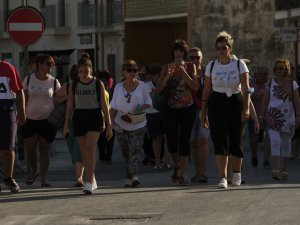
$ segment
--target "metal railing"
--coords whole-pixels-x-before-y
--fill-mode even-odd
[[[275,0],[275,9],[276,11],[287,10],[295,8],[300,8],[300,0]]]
[[[106,16],[105,25],[109,25],[118,24],[122,23],[123,19],[123,1],[107,1],[106,10]]]
[[[69,25],[69,5],[46,5],[44,9],[43,7],[41,10],[41,12],[45,20],[46,28],[55,28],[68,27]]]
[[[93,4],[87,4],[83,2],[79,2],[78,5],[78,25],[81,26],[91,26],[95,25],[95,5]]]

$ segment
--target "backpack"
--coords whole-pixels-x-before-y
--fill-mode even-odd
[[[212,61],[210,69],[210,74],[212,74],[213,68],[215,63],[215,59],[214,61]],[[238,59],[237,62],[237,67],[240,74],[240,59]]]

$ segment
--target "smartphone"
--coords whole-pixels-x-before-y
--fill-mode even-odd
[[[66,139],[68,139],[69,133],[66,133],[64,137]]]

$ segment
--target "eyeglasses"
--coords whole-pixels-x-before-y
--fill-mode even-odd
[[[190,56],[191,61],[192,60],[197,59],[195,60],[200,60],[201,57],[199,56]]]
[[[227,50],[227,46],[221,46],[223,47],[217,46],[216,49],[218,51],[223,50]]]
[[[285,70],[285,68],[280,66],[277,66],[273,68],[275,69],[273,70],[277,70],[281,71]]]
[[[139,70],[136,69],[126,69],[127,72],[130,73],[132,72],[135,73]]]
[[[128,93],[123,97],[127,98],[127,103],[130,103],[131,101],[131,97],[133,96],[129,93]]]

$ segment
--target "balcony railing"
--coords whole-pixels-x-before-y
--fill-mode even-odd
[[[43,8],[42,7],[41,12],[45,20],[46,26],[46,28],[59,28],[68,27],[69,25],[69,5],[46,5],[45,8]]]
[[[122,23],[123,19],[123,1],[117,1],[109,0],[108,2],[107,0],[106,11],[106,18],[105,25],[109,25],[118,24]]]
[[[7,30],[7,19],[10,13],[10,11],[4,10],[0,10],[0,32],[6,32]]]
[[[79,2],[78,5],[78,25],[81,26],[91,26],[95,25],[95,5],[93,4],[88,4],[83,2]]]
[[[298,0],[275,0],[275,10],[278,11],[287,10],[296,8],[300,8],[300,1]]]

